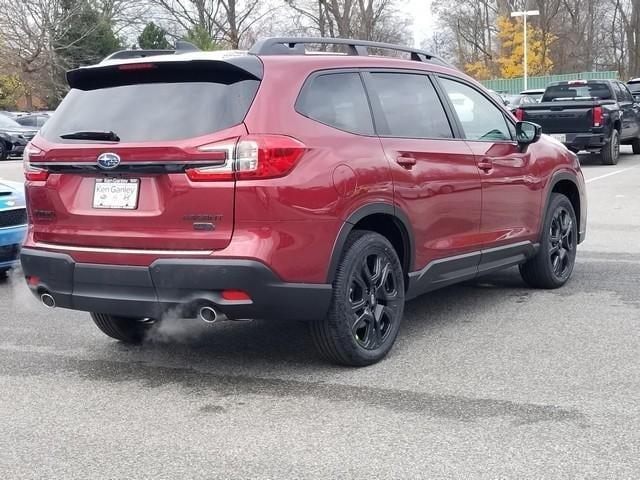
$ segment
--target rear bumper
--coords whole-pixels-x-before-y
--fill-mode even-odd
[[[608,137],[603,133],[566,133],[566,141],[563,143],[569,148],[575,150],[599,150],[608,143]]]
[[[229,318],[300,319],[314,319],[323,317],[328,311],[332,288],[330,284],[304,284],[283,282],[265,265],[257,261],[238,259],[193,260],[189,259],[160,259],[147,266],[135,266],[77,263],[67,254],[24,248],[21,253],[20,258],[25,276],[38,278],[30,288],[38,296],[46,292],[53,296],[57,306],[70,309],[140,318],[158,318],[167,312],[186,317],[194,316],[199,306],[212,305]],[[241,290],[248,293],[252,300],[229,301],[222,298],[221,290]]]

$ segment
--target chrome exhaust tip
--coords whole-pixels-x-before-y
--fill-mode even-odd
[[[42,303],[47,307],[50,308],[54,308],[56,307],[56,303],[54,298],[48,293],[43,293],[40,298]]]
[[[218,315],[215,309],[209,306],[204,307],[200,308],[198,315],[201,320],[206,323],[210,324],[215,323],[218,319]]]

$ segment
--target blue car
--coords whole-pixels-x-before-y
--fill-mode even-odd
[[[3,275],[15,265],[17,264],[20,246],[25,238],[27,227],[27,217],[25,201],[24,188],[21,183],[7,181],[0,179],[0,275]]]

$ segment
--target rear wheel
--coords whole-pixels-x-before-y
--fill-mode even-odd
[[[570,277],[574,267],[577,247],[577,236],[578,228],[576,216],[572,205],[568,198],[561,194],[553,193],[551,199],[544,222],[542,235],[538,252],[536,256],[520,266],[521,276],[528,285],[533,287],[551,289],[558,288],[565,284]]]
[[[9,150],[7,146],[4,142],[0,141],[0,161],[5,160],[7,159]]]
[[[631,142],[633,154],[640,154],[640,138],[636,138]]]
[[[602,148],[601,153],[601,160],[604,165],[616,165],[618,162],[620,147],[619,135],[618,131],[614,129],[612,133],[611,137],[608,143]]]
[[[137,344],[142,342],[150,329],[153,321],[146,319],[137,319],[117,316],[105,314],[91,313],[91,317],[98,328],[108,336],[126,343]]]
[[[327,317],[312,324],[311,329],[313,340],[320,354],[333,363],[351,366],[363,366],[375,363],[383,358],[390,350],[397,336],[404,308],[404,277],[399,258],[392,245],[385,237],[371,231],[356,231],[349,235],[334,281],[331,306]]]

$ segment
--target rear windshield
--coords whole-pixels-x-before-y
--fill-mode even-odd
[[[607,83],[590,83],[588,84],[577,84],[573,85],[569,84],[550,86],[546,89],[541,102],[555,101],[586,100],[584,99],[604,100],[611,99],[611,92]]]
[[[631,93],[636,93],[640,92],[640,82],[636,82],[638,83],[628,83],[627,86]]]
[[[185,71],[183,76],[174,73],[164,81],[161,75],[152,79],[140,78],[139,74],[133,77],[141,83],[106,85],[93,89],[90,85],[72,89],[57,109],[56,113],[40,131],[44,138],[59,143],[76,143],[80,140],[62,139],[61,135],[77,132],[97,131],[114,132],[124,142],[175,141],[209,134],[238,124],[243,121],[257,91],[260,81],[244,76],[230,79],[228,74],[217,83],[215,75],[203,82],[204,75],[190,75]],[[126,75],[116,76],[115,82],[126,83]]]

